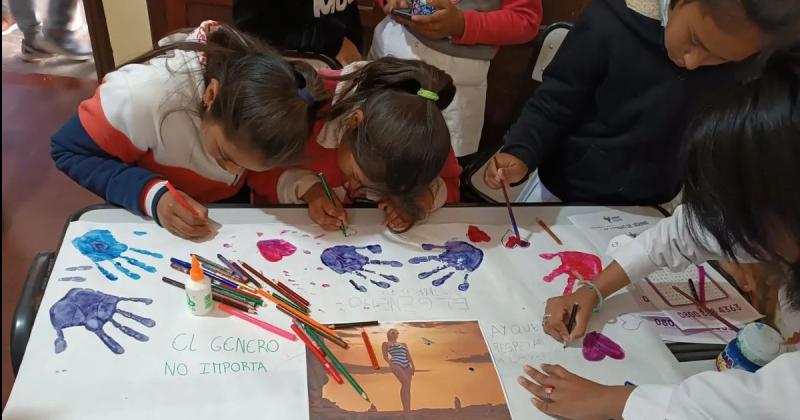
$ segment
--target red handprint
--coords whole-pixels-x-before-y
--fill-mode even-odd
[[[595,255],[576,251],[564,251],[564,252],[540,254],[540,257],[547,260],[551,260],[556,257],[560,258],[561,264],[542,279],[546,282],[551,282],[557,277],[563,274],[567,274],[567,282],[562,295],[568,295],[572,293],[576,281],[581,277],[587,281],[593,280],[600,272],[602,268],[602,263],[599,257]]]

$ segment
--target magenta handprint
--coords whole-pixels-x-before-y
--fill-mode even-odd
[[[563,291],[562,295],[568,295],[572,293],[576,281],[582,278],[587,281],[591,281],[599,274],[602,269],[602,263],[599,257],[595,255],[576,251],[565,251],[556,253],[546,253],[540,254],[540,257],[547,260],[551,260],[558,257],[562,263],[542,279],[546,282],[549,283],[563,274],[567,274],[567,283]]]

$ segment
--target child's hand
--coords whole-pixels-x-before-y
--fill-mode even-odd
[[[384,12],[388,14],[394,9],[402,9],[410,7],[408,0],[386,0],[384,7]]]
[[[323,228],[327,230],[338,230],[342,225],[347,226],[347,214],[341,203],[335,195],[332,203],[326,193],[321,183],[316,183],[300,198],[307,203],[309,207],[309,217]]]
[[[360,61],[362,58],[358,48],[352,41],[345,37],[343,40],[342,45],[339,51],[336,56],[336,60],[343,66],[345,66],[354,62]]]
[[[396,232],[402,232],[407,230],[414,221],[411,217],[396,204],[390,200],[383,200],[378,203],[378,207],[385,212],[384,225]],[[427,213],[431,211],[433,206],[434,200],[433,192],[429,188],[417,201],[417,203],[423,211]]]
[[[550,298],[546,303],[545,312],[545,317],[543,323],[544,331],[555,339],[560,342],[569,342],[574,339],[580,338],[585,334],[587,325],[592,313],[593,309],[597,303],[597,296],[594,290],[589,287],[582,287],[575,292],[569,295]],[[576,321],[571,334],[567,332],[567,324],[573,303],[579,303],[579,309],[576,315]]]
[[[450,0],[429,0],[428,4],[438,10],[430,15],[413,15],[409,26],[429,39],[440,39],[455,36],[463,36],[465,24],[462,11],[452,4]]]
[[[166,193],[162,195],[157,204],[156,210],[160,224],[171,233],[177,236],[187,239],[202,238],[211,234],[211,229],[208,223],[208,209],[183,192],[178,191],[188,204],[195,209],[198,215],[196,216],[189,210],[182,206],[174,196],[170,193]]]
[[[502,187],[502,184],[512,184],[520,181],[527,175],[529,170],[526,164],[518,158],[512,155],[505,153],[498,153],[495,157],[491,159],[484,174],[484,181],[491,189],[498,189]]]
[[[523,376],[518,377],[518,382],[535,397],[530,400],[541,412],[554,417],[572,419],[594,418],[601,419],[620,418],[626,402],[630,394],[635,388],[631,386],[606,386],[588,380],[570,372],[559,365],[552,365],[542,364],[542,372],[528,365],[524,367],[525,373],[531,377],[533,381]]]

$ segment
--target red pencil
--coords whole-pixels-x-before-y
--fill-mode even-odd
[[[191,206],[175,188],[168,180],[166,186],[168,190],[174,197],[178,201],[180,205],[188,210],[195,216],[200,216],[196,209]]]
[[[378,370],[380,369],[379,365],[370,340],[366,331],[362,330],[361,334],[371,362],[373,369]]]
[[[341,376],[330,364],[322,353],[310,340],[302,330],[296,325],[297,321],[294,321],[290,327],[294,332],[305,344],[310,351],[325,368],[328,373],[338,384],[342,384],[343,380]]]
[[[294,300],[298,301],[303,304],[301,305],[306,307],[310,306],[310,302],[295,292],[282,282],[278,282],[277,285],[284,289],[285,294],[290,295],[286,297],[295,298],[291,300]]]

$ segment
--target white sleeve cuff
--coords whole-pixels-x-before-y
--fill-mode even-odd
[[[617,262],[628,276],[631,283],[639,281],[648,275],[660,269],[660,267],[652,262],[640,236],[640,237],[620,246],[614,250],[610,252],[610,256]],[[611,241],[611,244],[624,241],[621,239],[616,238]]]
[[[301,197],[315,184],[321,181],[313,171],[304,169],[292,168],[287,170],[278,178],[277,189],[277,197],[280,204],[304,204]]]
[[[648,420],[655,419],[659,420],[667,418],[667,409],[675,387],[674,385],[651,385],[639,386],[630,394],[626,402],[622,415],[623,419],[628,420],[644,419]]]
[[[154,201],[157,196],[159,196],[159,191],[166,188],[167,181],[163,180],[152,184],[147,191],[145,195],[143,210],[147,216],[152,218],[155,211],[154,206]]]
[[[447,186],[445,182],[441,177],[437,177],[430,186],[431,192],[433,193],[434,197],[433,205],[430,211],[434,211],[444,206],[447,200],[448,193]]]

